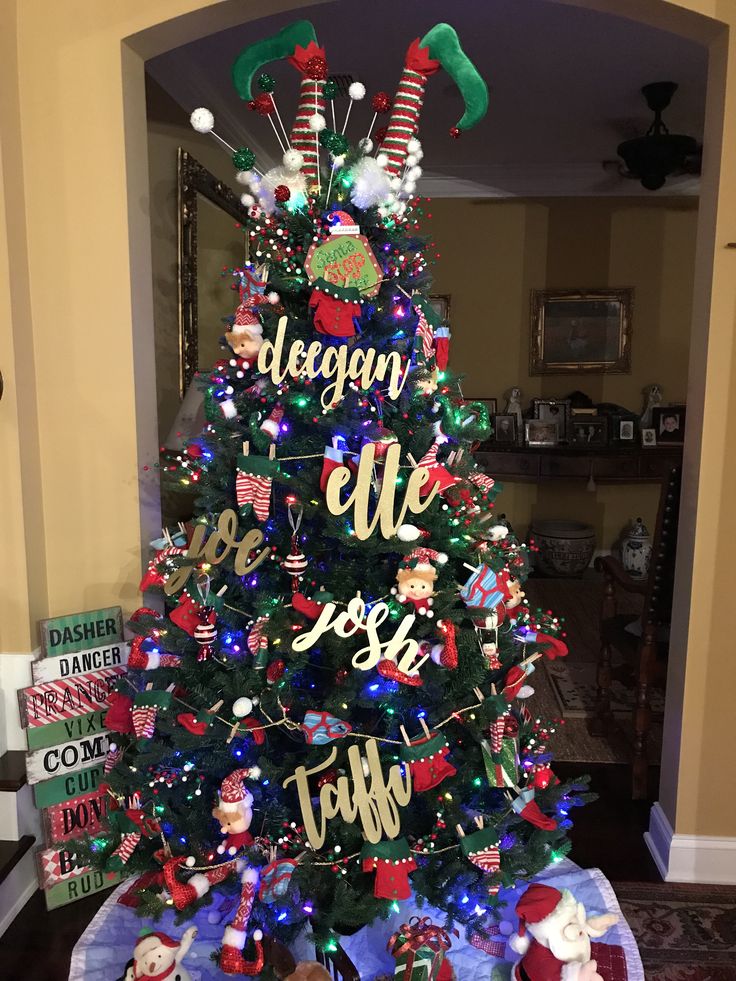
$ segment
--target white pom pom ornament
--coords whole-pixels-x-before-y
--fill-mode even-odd
[[[294,173],[298,172],[303,167],[304,159],[302,153],[293,148],[286,151],[283,156],[282,160],[284,168],[288,171]]]
[[[255,203],[255,199],[252,194],[247,193],[243,193],[240,198],[241,203],[244,207],[248,208],[252,207]]]
[[[235,178],[237,182],[243,185],[250,185],[252,180],[253,176],[252,172],[247,170],[236,172]]]
[[[348,93],[351,100],[357,101],[361,100],[365,97],[366,91],[365,85],[360,82],[354,82],[349,85]]]
[[[376,157],[376,162],[379,166],[384,168],[387,166],[389,159],[386,153],[379,153]]]
[[[190,122],[194,130],[200,133],[205,134],[211,132],[214,127],[214,117],[211,111],[205,107],[201,107],[196,109],[191,113]]]
[[[243,718],[251,714],[253,707],[253,702],[249,697],[241,696],[233,702],[232,711],[233,715],[237,718]]]
[[[417,540],[422,534],[421,530],[415,526],[410,524],[403,524],[398,528],[397,537],[404,542],[411,542]]]
[[[320,132],[326,128],[326,121],[325,117],[318,113],[314,113],[308,120],[308,124],[311,131],[316,132]]]
[[[272,305],[276,305],[280,300],[280,295],[275,291],[270,291],[267,295],[267,299],[268,303]]]
[[[374,145],[372,140],[368,137],[365,137],[360,140],[358,145],[361,152],[367,155],[371,153],[373,149]]]
[[[407,143],[407,150],[409,154],[414,154],[421,149],[421,142],[415,137],[410,139]]]

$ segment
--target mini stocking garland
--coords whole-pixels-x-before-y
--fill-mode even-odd
[[[467,836],[460,825],[457,826],[457,831],[460,838],[461,849],[466,858],[485,873],[496,873],[500,868],[500,855],[498,834],[493,827],[484,828],[483,817],[477,817],[476,822],[478,830]]]
[[[339,439],[334,437],[331,446],[325,446],[323,463],[319,486],[322,493],[326,491],[328,480],[330,475],[334,470],[343,465],[345,451],[344,442],[341,446]]]
[[[133,733],[132,709],[133,705],[133,698],[118,691],[114,691],[109,694],[108,699],[109,708],[104,719],[104,725],[107,730],[125,734]]]
[[[442,632],[444,643],[439,658],[439,662],[441,666],[451,669],[457,668],[458,664],[458,651],[456,641],[456,631],[454,623],[449,620],[438,621],[438,626]]]
[[[408,877],[409,873],[416,869],[417,865],[411,853],[408,842],[405,838],[375,843],[366,842],[361,851],[362,869],[365,872],[375,871],[374,897],[392,900],[403,900],[411,897],[411,888]]]
[[[447,758],[449,754],[449,746],[446,738],[442,733],[425,731],[425,735],[413,740],[401,747],[401,760],[408,763],[412,778],[412,787],[415,792],[430,790],[436,787],[447,777],[456,775],[457,771]]]
[[[452,475],[443,464],[438,461],[437,457],[440,444],[435,441],[415,465],[418,468],[428,468],[430,478],[419,491],[420,497],[426,497],[436,486],[440,494],[444,494],[448,489],[454,487],[460,479]],[[414,462],[412,457],[410,462]]]
[[[159,651],[146,652],[141,649],[143,644],[152,638],[138,635],[131,642],[128,664],[128,669],[143,670],[153,670],[163,667],[178,668],[181,663],[181,656]]]
[[[202,608],[201,604],[196,600],[185,590],[179,598],[177,606],[169,615],[169,619],[177,626],[193,637],[197,628],[202,622],[201,618]],[[209,615],[213,623],[215,616],[214,611],[210,611]]]
[[[265,669],[268,662],[268,639],[263,632],[270,617],[264,615],[258,618],[249,632],[246,642],[249,651],[254,657],[254,667],[259,670]]]
[[[137,693],[134,700],[132,710],[132,723],[134,736],[139,739],[151,739],[154,734],[156,721],[159,710],[167,708],[172,702],[172,690],[165,691],[148,689],[142,692]]]
[[[239,975],[254,976],[261,973],[264,965],[264,959],[261,930],[254,930],[253,937],[256,951],[256,955],[253,961],[246,961],[242,954],[247,938],[247,928],[255,899],[259,876],[258,871],[248,867],[242,874],[242,885],[240,899],[234,918],[224,931],[222,948],[219,960],[219,966],[223,973],[230,975]]]
[[[179,869],[187,860],[183,855],[169,859],[164,865],[163,872],[165,885],[177,910],[181,910],[205,895],[211,887],[225,880],[234,870],[233,863],[227,862],[205,872],[197,872],[185,883],[180,882],[176,877]]]
[[[243,445],[243,453],[238,455],[236,481],[236,500],[242,516],[247,517],[252,509],[258,521],[264,521],[268,519],[270,511],[271,492],[273,479],[279,470],[278,462],[275,458],[275,447],[272,445],[269,451],[269,458],[249,455],[249,445],[246,441]]]
[[[513,801],[511,805],[515,813],[536,827],[546,831],[552,831],[556,830],[557,826],[556,822],[550,817],[544,815],[535,800],[535,789],[527,788],[520,793],[518,798]]]

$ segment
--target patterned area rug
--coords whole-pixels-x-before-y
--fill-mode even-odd
[[[647,979],[659,981],[736,981],[736,887],[663,883],[613,883],[622,910],[637,940]]]
[[[556,696],[563,718],[588,718],[594,715],[597,688],[596,679],[596,664],[586,661],[580,663],[566,657],[566,660],[546,661],[544,665]],[[614,716],[631,718],[635,700],[635,691],[614,680],[611,686],[611,706]],[[650,688],[650,704],[654,719],[662,719],[664,711],[664,694],[660,688]]]

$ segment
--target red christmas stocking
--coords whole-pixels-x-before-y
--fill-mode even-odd
[[[330,475],[334,470],[343,465],[344,455],[344,451],[334,446],[325,446],[323,466],[320,478],[320,490],[324,493],[327,487],[327,483]]]
[[[114,690],[108,697],[109,708],[104,719],[104,725],[106,729],[125,734],[133,733],[132,711],[133,699]]]
[[[409,746],[404,745],[401,749],[401,759],[408,764],[411,772],[413,790],[421,792],[435,788],[448,776],[454,776],[457,772],[454,766],[448,761],[449,748],[445,735],[435,732],[428,737],[424,736],[412,741]]]
[[[444,326],[436,329],[434,334],[435,354],[436,362],[440,371],[445,371],[447,367],[449,359],[449,355],[450,331],[448,327]]]
[[[419,492],[421,497],[426,497],[437,485],[442,495],[448,488],[452,487],[457,483],[459,478],[455,477],[441,464],[436,460],[439,447],[439,443],[434,443],[418,462],[416,467],[426,467],[429,471],[430,479]]]
[[[536,827],[546,831],[556,830],[557,826],[556,822],[550,817],[543,814],[534,798],[535,794],[534,789],[524,789],[517,799],[512,802],[512,808],[517,814]]]
[[[481,829],[460,839],[461,849],[466,858],[485,873],[496,873],[500,867],[500,853],[498,845],[498,835],[494,828],[481,828]]]
[[[191,597],[186,591],[179,597],[177,607],[170,613],[169,618],[175,625],[179,627],[191,636],[194,636],[195,630],[201,624],[200,616],[202,605]]]
[[[234,870],[233,864],[229,862],[223,864],[205,873],[196,873],[185,883],[180,883],[176,877],[177,870],[187,859],[183,856],[178,856],[167,861],[163,868],[164,882],[176,909],[181,910],[206,894],[212,886],[224,881]]]
[[[224,931],[222,947],[219,962],[220,968],[224,974],[254,976],[262,972],[264,961],[261,930],[257,930],[253,932],[256,954],[254,961],[246,961],[242,954],[247,938],[247,928],[256,894],[258,882],[258,870],[248,868],[243,873],[240,900],[234,918]]]
[[[458,664],[458,652],[456,642],[456,634],[454,622],[447,620],[438,621],[438,626],[442,632],[444,641],[443,648],[440,657],[440,662],[441,666],[451,669],[457,668]]]
[[[149,690],[138,693],[135,697],[132,709],[132,718],[133,732],[138,739],[150,739],[154,735],[156,719],[160,709],[168,707],[172,700],[172,692],[156,690]]]
[[[374,897],[392,900],[403,900],[411,897],[411,888],[408,878],[409,873],[415,870],[417,866],[405,838],[389,841],[384,841],[376,844],[366,843],[361,852],[363,872],[375,871]]]
[[[150,638],[139,635],[132,640],[128,663],[128,669],[145,670],[154,670],[160,667],[179,667],[181,663],[181,657],[173,654],[156,652],[145,652],[141,650],[142,644]]]

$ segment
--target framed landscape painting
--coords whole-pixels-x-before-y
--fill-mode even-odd
[[[631,372],[631,333],[633,289],[567,290],[532,290],[531,306],[530,374],[627,373]]]

